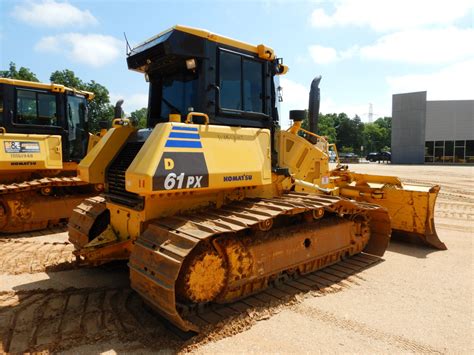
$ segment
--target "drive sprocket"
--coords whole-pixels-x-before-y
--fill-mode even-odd
[[[186,267],[182,271],[178,283],[181,296],[188,300],[196,303],[209,302],[216,298],[225,286],[227,277],[227,270],[225,260],[215,251],[210,248],[212,247],[207,247],[192,258]]]

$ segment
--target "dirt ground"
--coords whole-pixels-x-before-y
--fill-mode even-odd
[[[306,352],[343,353],[407,352],[424,353],[473,353],[473,293],[474,167],[456,166],[401,166],[372,163],[350,166],[356,172],[399,176],[405,184],[440,184],[441,188],[436,207],[436,224],[439,237],[448,247],[448,251],[439,251],[422,246],[392,241],[382,260],[369,264],[362,263],[363,259],[355,259],[323,271],[322,278],[316,274],[304,282],[297,283],[277,302],[262,302],[273,297],[271,293],[254,296],[240,316],[234,316],[218,326],[209,328],[201,335],[191,338],[178,332],[147,308],[138,295],[130,289],[126,264],[118,263],[97,268],[79,268],[75,265],[65,229],[0,237],[0,353],[34,351],[75,353],[162,353],[183,352],[212,353],[297,353]]]

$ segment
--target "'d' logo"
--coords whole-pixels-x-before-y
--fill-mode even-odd
[[[164,166],[165,170],[171,170],[173,169],[175,165],[173,159],[169,158],[165,158],[164,161]]]

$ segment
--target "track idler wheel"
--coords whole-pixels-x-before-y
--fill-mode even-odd
[[[226,284],[227,276],[227,270],[225,260],[214,250],[210,246],[205,248],[200,252],[196,253],[182,270],[177,282],[178,297],[194,303],[202,303],[209,302],[215,299],[224,288]]]

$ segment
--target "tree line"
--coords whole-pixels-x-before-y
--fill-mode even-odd
[[[339,152],[350,153],[355,153],[361,155],[371,152],[389,151],[391,144],[391,117],[382,117],[377,119],[372,123],[364,123],[357,114],[352,120],[346,113],[332,113],[328,114],[319,114],[317,134],[327,137],[329,143],[336,143]],[[307,130],[309,129],[309,124],[307,116],[302,123],[302,127]]]
[[[318,134],[327,137],[330,143],[336,143],[339,152],[350,152],[361,154],[390,150],[391,140],[391,117],[380,117],[372,123],[363,123],[358,115],[351,119],[344,113],[319,114]],[[89,104],[89,128],[92,132],[99,131],[99,121],[110,121],[114,118],[114,106],[110,101],[109,91],[106,87],[93,80],[86,82],[77,77],[71,69],[55,70],[49,77],[51,82],[82,90],[93,92],[96,96]],[[17,70],[16,65],[12,61],[8,70],[0,71],[0,77],[39,82],[38,78],[29,68],[21,67]],[[137,123],[138,127],[142,128],[146,127],[147,108],[141,108],[130,113],[130,118]],[[308,119],[303,120],[303,128],[308,129]]]

